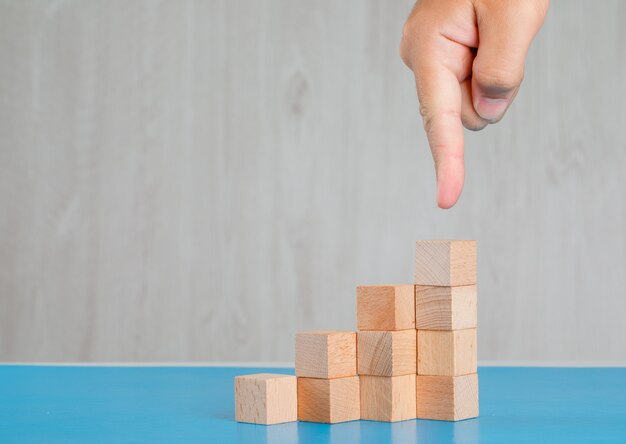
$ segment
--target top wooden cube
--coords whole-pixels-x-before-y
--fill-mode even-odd
[[[415,284],[420,285],[447,286],[459,286],[476,284],[476,241],[466,240],[447,241],[439,240],[416,241]]]
[[[297,377],[322,378],[326,379],[353,376],[357,375],[356,344],[356,333],[352,331],[309,331],[296,333],[295,368]]]
[[[395,331],[415,328],[415,285],[378,285],[376,286],[357,286],[357,329],[364,331]]]

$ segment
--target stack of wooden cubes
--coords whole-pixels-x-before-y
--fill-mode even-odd
[[[421,241],[416,243],[415,282],[416,319],[418,359],[417,372],[417,418],[457,421],[478,416],[477,334],[476,241]]]
[[[360,382],[361,408],[361,419],[392,422],[416,418],[416,365],[417,353],[415,319],[415,285],[397,285],[393,286],[357,286],[357,316],[358,370]]]
[[[357,350],[355,333],[347,331],[315,331],[296,334],[295,369],[297,378],[298,400],[298,419],[303,421],[333,423],[356,420],[360,419],[360,405],[359,382],[356,366]]]
[[[477,316],[476,267],[476,243],[472,241],[418,241],[416,245],[415,285],[357,286],[357,331],[321,331],[301,332],[296,335],[295,377],[286,375],[250,375],[237,377],[235,382],[236,416],[238,421],[268,424],[298,420],[327,423],[335,423],[360,419],[391,422],[417,418],[455,421],[478,416],[478,387],[476,338]]]

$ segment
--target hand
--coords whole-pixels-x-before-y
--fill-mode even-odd
[[[421,113],[436,167],[439,208],[451,208],[461,195],[464,178],[463,147],[463,128],[478,130],[501,119],[515,97],[523,79],[525,58],[532,40],[542,25],[550,0],[418,0],[405,25],[400,50],[403,61],[414,72]]]

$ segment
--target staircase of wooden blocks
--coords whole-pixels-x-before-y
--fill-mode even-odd
[[[295,376],[266,374],[239,376],[235,378],[236,421],[262,424],[273,424],[298,420],[325,423],[336,423],[361,419],[390,422],[417,418],[452,421],[478,417],[476,245],[476,241],[418,241],[416,245],[415,283],[408,285],[357,286],[357,331],[319,331],[301,332],[296,335]]]

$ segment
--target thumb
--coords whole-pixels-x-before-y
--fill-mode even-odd
[[[474,108],[479,116],[491,123],[499,121],[512,102],[523,79],[525,59],[532,40],[542,24],[548,5],[548,0],[476,0],[475,7],[479,37],[478,51],[472,67],[472,94]]]

